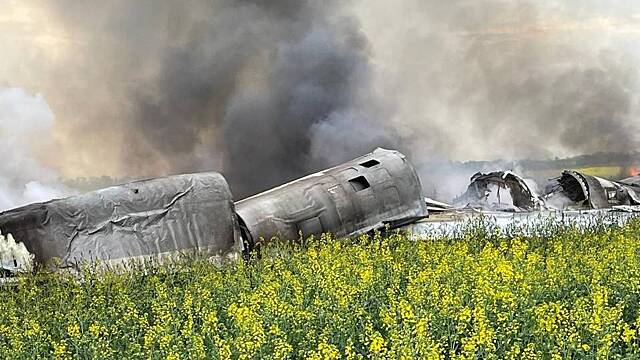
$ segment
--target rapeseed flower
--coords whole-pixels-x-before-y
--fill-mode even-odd
[[[276,242],[262,246],[260,257],[218,265],[196,259],[168,266],[151,266],[127,273],[85,274],[82,282],[46,272],[20,276],[13,287],[0,292],[0,358],[139,358],[205,359],[308,358],[491,359],[628,358],[640,357],[638,333],[640,326],[640,220],[621,227],[600,227],[585,231],[569,228],[542,231],[543,235],[509,237],[499,232],[474,230],[457,238],[415,238],[399,233],[379,234],[352,239],[336,239],[328,235],[295,244]]]

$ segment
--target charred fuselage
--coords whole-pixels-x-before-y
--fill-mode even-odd
[[[422,193],[421,183],[414,168],[404,155],[396,151],[379,148],[367,155],[330,169],[303,178],[236,203],[236,208],[240,219],[246,226],[253,241],[268,240],[273,238],[296,239],[302,236],[319,235],[328,231],[338,237],[364,233],[387,226],[395,227],[418,220],[427,216],[427,209]]]
[[[0,213],[0,231],[11,234],[26,247],[39,264],[54,264],[58,268],[72,268],[87,262],[114,264],[127,263],[131,260],[171,259],[182,254],[198,254],[210,257],[222,257],[249,251],[259,239],[278,237],[287,240],[329,232],[339,237],[363,233],[388,225],[394,227],[415,221],[428,215],[418,175],[404,155],[396,151],[377,149],[372,153],[334,168],[306,177],[234,204],[230,188],[222,175],[213,172],[172,176],[130,183],[64,199],[31,205]]]
[[[489,173],[477,173],[472,176],[471,181],[465,193],[454,200],[455,206],[491,210],[514,211],[528,211],[539,210],[542,205],[542,201],[538,197],[530,188],[523,178],[510,171],[497,171]]]
[[[165,177],[135,182],[64,199],[26,206],[0,214],[0,228],[5,233],[10,233],[19,241],[23,242],[38,263],[50,264],[55,263],[59,268],[75,267],[82,263],[98,261],[109,264],[120,263],[134,259],[161,259],[185,253],[197,253],[209,256],[222,256],[242,249],[230,188],[224,178],[219,173],[200,173]]]
[[[608,180],[598,177],[585,174],[577,171],[565,170],[561,176],[551,180],[547,186],[545,201],[550,204],[555,203],[563,204],[562,208],[573,208],[604,209],[622,205],[640,205],[640,188],[637,184],[638,179],[632,178],[617,182]]]

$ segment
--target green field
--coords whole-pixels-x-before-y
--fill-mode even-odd
[[[598,167],[591,167],[579,168],[575,170],[582,172],[588,175],[596,176],[604,178],[610,178],[608,179],[618,178],[624,175],[625,168],[618,166],[602,166]]]
[[[538,231],[545,236],[508,238],[480,227],[471,227],[462,239],[424,239],[416,242],[402,235],[335,241],[327,237],[292,246],[277,244],[263,248],[260,259],[231,263],[220,268],[203,260],[123,274],[108,273],[98,277],[85,273],[82,282],[47,273],[20,277],[17,285],[7,286],[0,294],[0,358],[13,359],[57,358],[151,358],[156,359],[247,358],[513,358],[636,358],[640,353],[638,334],[640,297],[640,221],[634,221],[622,228],[599,226],[587,231],[549,226]]]

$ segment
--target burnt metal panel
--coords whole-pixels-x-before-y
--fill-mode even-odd
[[[609,202],[609,197],[607,192],[607,188],[605,188],[605,184],[599,180],[604,180],[595,177],[583,174],[579,174],[585,179],[588,187],[588,200],[591,207],[595,209],[602,208],[608,208],[612,206]]]
[[[635,176],[633,177],[627,178],[623,180],[620,181],[620,183],[627,185],[638,187],[640,190],[640,176]]]
[[[640,205],[640,187],[636,187],[629,179],[618,182],[612,181],[571,170],[565,170],[560,178],[555,179],[545,197],[549,205],[560,196],[566,197],[570,202],[566,205],[595,209],[602,209],[622,205]]]
[[[630,204],[633,205],[640,205],[640,188],[635,186],[633,187],[625,187],[628,192],[630,199]]]
[[[547,186],[545,197],[547,204],[551,204],[555,207],[561,208],[563,209],[568,206],[576,206],[581,207],[589,205],[589,189],[586,181],[582,175],[574,171],[565,170],[560,177],[551,180]]]
[[[5,212],[0,214],[0,228],[5,233],[11,233],[33,253],[38,263],[50,263],[55,258],[60,259],[59,267],[75,267],[81,262],[99,261],[109,263],[120,263],[130,259],[160,258],[173,256],[183,253],[196,253],[208,255],[225,255],[242,249],[232,196],[228,184],[219,173],[202,173],[172,176],[130,183],[64,199],[30,205]]]
[[[471,177],[471,181],[465,193],[453,201],[458,206],[496,210],[504,210],[504,203],[494,204],[489,204],[488,199],[493,187],[497,190],[499,198],[501,189],[508,190],[512,204],[507,204],[506,210],[513,211],[530,211],[540,209],[542,201],[533,192],[526,183],[524,179],[510,171],[495,171],[497,172],[485,173],[478,172]]]
[[[357,159],[324,171],[314,174],[240,201],[236,205],[238,216],[244,221],[255,242],[260,239],[269,240],[275,237],[291,240],[300,236],[319,235],[324,232],[330,232],[337,236],[346,236],[364,233],[389,224],[399,224],[413,221],[427,216],[427,208],[423,197],[421,184],[415,170],[403,154],[397,151],[378,148],[373,152]]]
[[[401,205],[400,194],[395,186],[389,186],[383,190],[381,194],[383,202],[384,208],[391,211]]]

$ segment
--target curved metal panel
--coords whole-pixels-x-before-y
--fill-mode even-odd
[[[222,255],[242,249],[231,192],[226,181],[219,173],[209,173],[178,175],[135,182],[100,190],[82,195],[14,209],[0,214],[0,228],[5,233],[10,233],[23,242],[39,263],[48,263],[55,258],[61,259],[60,267],[72,267],[81,262],[102,261],[107,263],[122,262],[128,259],[163,258],[185,253],[201,253],[209,255]]]
[[[345,236],[363,233],[382,227],[387,223],[394,225],[404,224],[427,216],[426,204],[423,197],[421,184],[414,168],[400,152],[378,148],[372,153],[327,170],[303,178],[235,203],[239,218],[244,220],[253,238],[270,240],[275,237],[286,239],[297,239],[301,232],[303,236],[318,235],[324,232],[329,232],[337,236]]]
[[[612,181],[571,170],[565,170],[560,178],[555,180],[559,186],[552,185],[546,196],[546,201],[551,202],[555,198],[562,195],[574,203],[569,205],[594,209],[603,209],[621,205],[636,205],[640,204],[640,189],[631,183],[627,182],[629,179],[618,182]]]
[[[465,193],[453,200],[457,206],[464,207],[479,208],[489,210],[529,211],[538,210],[542,207],[542,202],[539,198],[529,187],[523,178],[510,171],[495,171],[497,172],[485,173],[478,172],[471,177],[471,181]],[[500,198],[500,192],[501,188],[507,190],[508,200],[511,204],[504,204]],[[493,204],[489,202],[489,196],[495,189],[497,197],[497,203]]]

